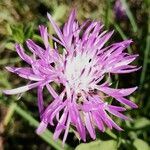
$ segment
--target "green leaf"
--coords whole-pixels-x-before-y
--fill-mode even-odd
[[[14,52],[15,44],[13,42],[9,42],[5,44],[5,48],[10,49],[8,50],[13,50]]]
[[[19,43],[23,43],[24,41],[24,36],[23,25],[21,24],[17,26],[11,26],[12,33],[12,37],[15,42]]]
[[[146,118],[142,117],[144,118],[140,118],[136,120],[135,121],[134,128],[143,128],[149,125],[150,125],[150,120]]]
[[[34,25],[35,24],[32,23],[28,24],[26,27],[25,25],[24,33],[25,39],[31,38],[33,34],[34,29]]]
[[[66,7],[67,9],[66,5],[59,5],[61,6],[57,6],[54,11],[53,18],[56,22],[57,21],[61,19],[65,16],[66,12]]]
[[[115,139],[117,139],[117,136],[111,131],[113,130],[107,129],[105,132],[111,137]]]
[[[133,143],[134,147],[138,150],[150,150],[150,146],[144,141],[140,139],[136,139]]]
[[[105,141],[97,140],[98,141],[94,141],[89,143],[83,143],[77,146],[75,150],[116,150],[117,148],[117,142],[114,140],[109,140]]]

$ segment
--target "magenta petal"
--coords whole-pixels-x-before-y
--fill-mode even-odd
[[[54,21],[49,13],[47,13],[48,18],[52,25],[59,38],[64,45],[65,45],[65,43],[62,32],[61,31]]]
[[[76,127],[79,133],[82,140],[85,141],[86,141],[86,137],[85,128],[82,121],[80,117],[77,118]]]
[[[98,87],[97,89],[109,95],[110,96],[114,97],[116,100],[123,104],[130,106],[132,108],[137,108],[137,105],[131,101],[130,101],[123,97],[123,96],[127,96],[132,93],[137,89],[137,87],[126,89],[114,89],[107,87]]]
[[[102,37],[101,38],[98,43],[97,45],[100,50],[109,39],[112,35],[114,31],[111,32],[110,32],[106,34]]]
[[[44,44],[46,48],[46,50],[49,46],[48,36],[47,27],[45,27],[42,25],[40,25],[39,28],[41,36],[43,40]]]
[[[94,139],[96,138],[95,129],[93,127],[90,115],[89,113],[84,113],[84,118],[85,124],[87,129],[90,134],[91,138]]]
[[[118,126],[110,117],[108,117],[109,121],[111,124],[111,126],[120,131],[124,130]]]
[[[124,104],[132,108],[138,108],[138,107],[134,102],[130,101],[125,98],[123,98],[119,97],[115,99],[118,101],[119,101],[119,102]]]
[[[67,112],[65,111],[61,117],[58,124],[57,125],[53,136],[54,140],[57,140],[59,137],[63,129],[65,129],[65,124],[67,117]],[[62,128],[60,128],[61,125]]]
[[[46,86],[48,90],[53,97],[53,98],[57,99],[59,96],[58,95],[54,90],[48,83]]]
[[[106,110],[109,112],[117,117],[118,117],[125,120],[129,120],[129,118],[128,117],[124,115],[119,112],[109,108],[109,109]]]
[[[51,114],[49,118],[49,123],[53,125],[54,124],[53,121],[54,117],[56,117],[57,113],[58,113],[63,109],[66,104],[65,101],[64,103],[59,105]]]
[[[8,95],[17,94],[25,92],[33,88],[37,87],[37,86],[41,83],[37,82],[35,83],[34,83],[24,86],[13,89],[9,90],[3,90],[3,94],[4,93]]]
[[[97,113],[98,112],[92,112],[93,115],[92,115],[96,124],[100,131],[101,130],[103,133],[105,130],[105,128],[103,123],[101,119]]]
[[[40,116],[41,116],[44,110],[44,106],[43,95],[43,87],[39,86],[38,89],[37,93],[38,91],[38,105]]]
[[[16,46],[16,50],[19,56],[25,61],[30,64],[32,64],[33,61],[32,58],[25,54],[23,49],[21,45],[20,44],[16,44],[15,48]]]
[[[123,96],[127,96],[134,92],[137,88],[137,87],[125,89],[115,89],[107,87],[100,87],[100,89],[98,89],[109,95]]]
[[[70,118],[69,116],[66,124],[66,128],[63,139],[63,143],[62,143],[64,147],[65,141],[66,141],[69,130],[70,122]]]
[[[82,121],[79,113],[75,105],[73,103],[71,108],[70,106],[70,112],[69,110],[71,121],[75,126],[76,127],[79,134],[83,141],[86,141],[86,137],[85,128]]]
[[[73,9],[69,17],[68,21],[65,26],[64,29],[64,35],[68,35],[71,34],[71,30],[73,29],[73,25],[76,15],[76,11],[77,10]]]
[[[111,129],[112,129],[112,125],[108,118],[108,116],[104,110],[99,110],[99,113],[98,111],[100,118],[101,116],[102,121]]]
[[[26,42],[26,43],[28,47],[31,51],[32,52],[34,53],[41,58],[43,58],[44,50],[43,48],[42,48],[36,44],[30,39],[29,38]]]
[[[133,93],[137,88],[138,87],[132,87],[134,88],[122,89],[118,90],[119,92],[120,93],[124,95],[122,96],[127,96]]]
[[[126,108],[118,106],[109,105],[109,107],[108,105],[109,109],[112,109],[116,111],[121,111],[121,112],[126,110]]]
[[[41,134],[44,132],[47,127],[47,123],[46,123],[43,121],[42,120],[39,126],[36,131],[36,133],[40,135]]]
[[[19,75],[20,77],[31,80],[35,81],[39,81],[44,80],[42,78],[37,75],[34,74],[32,69],[28,67],[24,67],[23,69],[23,67],[19,68],[13,67],[6,67],[6,69],[13,73],[15,73]]]

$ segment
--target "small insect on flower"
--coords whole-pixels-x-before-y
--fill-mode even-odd
[[[87,21],[80,25],[76,20],[76,10],[74,9],[71,13],[68,20],[65,24],[62,31],[55,23],[50,14],[48,14],[48,18],[54,29],[57,35],[57,37],[48,34],[46,27],[40,25],[39,29],[45,46],[45,48],[40,47],[31,40],[30,39],[26,41],[27,46],[33,54],[32,57],[25,54],[21,44],[16,44],[16,50],[19,55],[30,67],[22,67],[18,68],[12,67],[5,67],[10,71],[26,79],[30,80],[30,83],[22,87],[10,90],[4,90],[4,93],[9,94],[16,94],[21,93],[37,87],[38,104],[41,122],[37,130],[37,134],[42,134],[49,124],[53,126],[56,125],[54,133],[54,139],[57,140],[62,132],[64,132],[63,140],[63,144],[65,143],[68,133],[70,127],[73,126],[76,130],[83,141],[86,141],[87,132],[94,140],[96,137],[95,128],[97,127],[100,131],[104,132],[107,125],[110,129],[114,128],[118,130],[123,130],[111,119],[110,114],[125,120],[130,118],[122,114],[127,109],[122,105],[126,105],[132,108],[137,108],[136,104],[126,98],[129,95],[135,91],[138,87],[134,87],[126,89],[119,89],[111,88],[111,83],[109,83],[109,78],[114,74],[130,73],[140,69],[130,63],[135,60],[138,55],[131,55],[125,52],[125,49],[131,44],[132,40],[127,40],[113,44],[104,48],[105,43],[109,40],[113,33],[113,32],[102,31],[103,26],[100,22],[92,21]],[[43,94],[43,88],[47,89],[53,98],[47,108],[44,107]],[[120,102],[122,106],[116,106],[109,103],[108,97],[111,97]],[[62,85],[61,92],[55,91],[51,83]],[[56,47],[52,48],[49,43],[49,38],[53,39]],[[59,43],[63,48],[63,54],[59,53],[57,46]],[[57,124],[53,123],[57,121]]]

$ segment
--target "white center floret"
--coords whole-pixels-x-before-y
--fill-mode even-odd
[[[75,89],[73,90],[77,92],[75,93],[80,93],[82,90],[87,91],[89,91],[89,89],[92,89],[92,84],[94,80],[94,73],[96,70],[96,65],[95,67],[96,62],[95,59],[93,59],[92,55],[86,53],[82,53],[82,54],[78,52],[76,55],[77,56],[68,56],[66,59],[67,61],[64,73],[67,80],[69,84],[70,88]]]

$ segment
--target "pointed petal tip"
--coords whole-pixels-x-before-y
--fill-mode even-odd
[[[76,10],[75,6],[71,11],[71,15],[72,14],[76,15],[77,10]]]
[[[9,95],[13,95],[22,93],[27,91],[38,86],[40,83],[39,82],[35,82],[35,83],[30,84],[16,88],[8,90],[3,90],[3,93]]]
[[[117,131],[121,131],[120,132],[125,130],[121,128]]]
[[[20,45],[19,43],[15,43],[15,45],[16,47]]]
[[[4,68],[11,72],[13,72],[14,71],[12,67],[8,66],[7,66]]]
[[[96,140],[96,135],[95,135],[91,138],[94,140]]]
[[[127,43],[133,43],[133,40],[131,39],[126,40],[129,42]]]
[[[9,93],[8,90],[1,90],[2,93],[6,95],[11,95],[7,93]]]
[[[6,95],[13,95],[17,93],[14,93],[13,89],[8,90],[6,89],[7,90],[2,90],[2,93]]]
[[[8,70],[12,67],[9,66],[4,67]]]
[[[82,141],[86,142],[86,138],[85,138],[81,140],[84,140]]]
[[[22,45],[18,43],[16,43],[15,46],[16,50],[23,48],[22,47]]]
[[[53,20],[51,15],[49,15],[51,14],[47,12],[47,17],[49,21],[53,24],[54,24],[54,20]]]
[[[43,25],[39,25],[39,27],[38,27],[40,32],[45,31],[43,30],[47,29],[47,27]]]
[[[134,105],[133,104],[131,108],[138,109],[139,108],[137,104],[136,106],[135,102]]]
[[[40,25],[38,26],[40,30],[40,28],[42,28],[46,27],[44,25]]]
[[[47,16],[50,21],[52,19],[52,15],[51,17],[50,13],[47,12]]]
[[[143,66],[141,66],[137,68],[137,71],[143,68],[141,67]]]
[[[39,136],[40,135],[46,130],[48,124],[43,121],[42,121],[39,126],[36,130],[36,132]]]
[[[31,39],[27,39],[26,42],[28,43],[33,41]]]
[[[112,30],[111,33],[113,34],[115,31],[116,30]]]
[[[134,89],[132,91],[132,93],[138,89],[138,86],[136,86],[130,89]]]
[[[53,134],[53,139],[56,143],[58,139],[59,138],[54,135],[56,134]]]
[[[105,131],[105,129],[100,130],[104,133]]]

